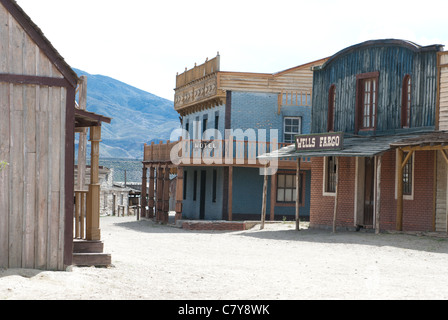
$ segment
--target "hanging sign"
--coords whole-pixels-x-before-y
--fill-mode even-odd
[[[298,135],[295,136],[296,148],[296,152],[307,151],[314,151],[335,150],[339,150],[343,149],[343,135],[342,131],[337,133],[324,133],[320,134]]]

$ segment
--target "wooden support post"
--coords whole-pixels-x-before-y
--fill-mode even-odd
[[[176,192],[176,199],[175,212],[176,210],[175,218],[175,222],[182,219],[182,211],[183,193],[184,175],[184,171],[183,167],[178,167],[177,170]]]
[[[296,179],[296,202],[295,204],[296,208],[295,212],[296,228],[297,231],[300,231],[300,187],[301,183],[300,174],[301,158],[299,156],[297,159]]]
[[[140,200],[141,208],[141,216],[145,218],[147,218],[146,205],[147,207],[147,169],[144,165],[143,167],[142,172],[142,184]]]
[[[275,175],[271,175],[271,180],[270,199],[270,221],[274,221],[275,219],[275,211],[276,197],[277,179]]]
[[[91,167],[89,191],[88,195],[87,204],[86,229],[86,234],[87,240],[101,240],[100,231],[100,194],[99,171],[99,146],[101,139],[101,126],[90,127],[91,156]]]
[[[170,179],[170,169],[168,165],[164,167],[164,173],[163,194],[163,207],[162,212],[163,210],[162,217],[162,222],[167,225],[169,218],[169,199]]]
[[[398,231],[402,231],[403,223],[403,166],[401,165],[403,162],[403,153],[402,149],[399,148],[397,151],[397,160],[398,164],[397,173],[397,208],[396,217],[396,230]]]
[[[85,182],[86,160],[87,136],[87,128],[83,128],[79,135],[78,150],[77,179],[77,183],[76,190],[81,191],[85,190]],[[79,85],[79,109],[86,110],[87,92],[87,77],[81,75]]]
[[[154,190],[155,192],[155,167],[151,166],[149,168],[149,177],[148,196],[148,205],[147,218],[151,219],[155,217],[154,216],[155,210],[154,212],[155,207],[154,194],[155,196]]]
[[[376,194],[375,213],[376,211],[375,218],[375,233],[378,234],[380,233],[380,220],[381,200],[381,181],[382,161],[382,156],[380,155],[378,156],[377,157],[377,183]]]
[[[157,171],[157,178],[156,176],[157,181],[156,188],[156,196],[157,200],[156,207],[157,212],[156,213],[156,221],[160,221],[162,220],[163,212],[163,179],[164,181],[163,169],[160,164],[159,166],[158,164]]]
[[[233,166],[229,166],[229,177],[228,182],[229,180],[228,191],[228,221],[232,221],[233,217],[232,216],[232,210],[233,196],[232,191],[233,193]]]
[[[338,204],[338,198],[339,180],[339,157],[335,157],[336,167],[336,182],[335,197],[334,206],[333,225],[333,233],[337,232],[336,231],[337,212]]]
[[[268,179],[267,170],[268,172],[267,165],[264,170],[264,180],[263,189],[262,204],[261,223],[260,230],[264,230],[266,212],[267,200],[267,189]]]

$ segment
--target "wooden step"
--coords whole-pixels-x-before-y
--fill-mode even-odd
[[[104,245],[102,241],[98,241],[78,240],[74,240],[73,243],[73,253],[103,253]]]
[[[111,265],[111,256],[110,254],[102,253],[73,253],[73,265],[78,266],[89,266],[102,267],[106,267]]]

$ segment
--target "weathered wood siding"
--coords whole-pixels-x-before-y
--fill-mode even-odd
[[[312,67],[318,65],[322,65],[327,59],[322,59],[317,61],[273,74],[264,74],[236,72],[219,72],[219,85],[221,90],[238,91],[262,92],[269,93],[279,93],[283,91],[298,91],[309,92],[312,90],[313,76]]]
[[[446,222],[447,214],[447,183],[448,179],[447,172],[447,165],[445,160],[440,151],[437,151],[437,172],[436,177],[437,181],[436,188],[436,208],[435,227],[435,231],[440,232],[445,232],[447,226]]]
[[[378,116],[376,133],[385,132],[393,132],[401,128],[401,114],[402,86],[405,75],[410,74],[412,78],[412,86],[411,127],[430,127],[435,125],[436,84],[437,74],[436,62],[437,50],[424,50],[412,49],[407,45],[400,45],[397,40],[392,43],[386,42],[385,43],[377,42],[373,45],[365,45],[355,46],[350,50],[342,51],[334,56],[319,70],[314,70],[313,87],[313,121],[312,132],[317,133],[327,131],[328,103],[328,96],[330,87],[333,83],[336,87],[335,118],[335,131],[341,131],[351,133],[355,132],[356,80],[356,75],[371,72],[379,72],[378,89]]]
[[[0,173],[0,268],[30,268],[63,270],[65,207],[65,149],[67,92],[66,88],[4,82],[0,82],[0,160],[8,161],[9,165]],[[63,78],[61,74],[6,9],[0,4],[0,74],[40,76]]]
[[[438,94],[439,94],[438,98],[439,106],[439,130],[448,130],[448,52],[443,52],[439,54],[439,62],[438,60],[439,66],[439,90]]]

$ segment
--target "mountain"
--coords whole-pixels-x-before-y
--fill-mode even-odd
[[[94,112],[112,118],[112,124],[102,123],[102,141],[100,145],[100,158],[124,158],[143,159],[143,144],[161,140],[168,140],[172,131],[180,126],[179,115],[174,109],[173,102],[144,91],[109,77],[101,75],[93,75],[78,69],[74,69],[78,76],[87,75],[87,111]],[[87,148],[88,155],[91,149]]]

